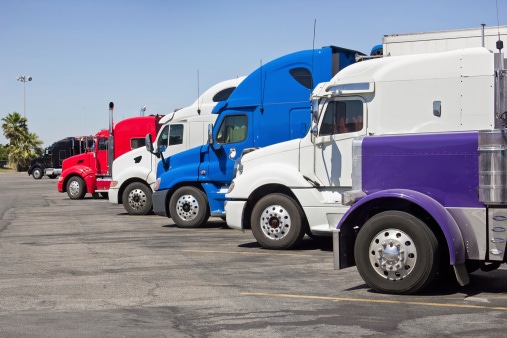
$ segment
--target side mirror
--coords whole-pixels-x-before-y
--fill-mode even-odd
[[[208,125],[208,143],[209,145],[213,145],[214,144],[213,135],[213,124],[211,123],[209,124]]]
[[[318,135],[318,129],[317,125],[313,125],[311,129],[311,132],[313,137],[317,137]]]
[[[151,153],[154,153],[154,151],[152,139],[151,134],[147,134],[145,138],[145,146],[147,151]]]
[[[312,99],[311,102],[311,112],[313,120],[316,123],[318,121],[319,113],[319,100],[317,99]]]

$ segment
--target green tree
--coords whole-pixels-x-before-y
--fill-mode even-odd
[[[3,169],[7,162],[9,152],[8,151],[8,145],[4,145],[0,144],[0,169]]]
[[[25,117],[21,117],[20,113],[14,112],[1,119],[3,122],[2,127],[4,136],[9,140],[10,145],[14,144],[18,144],[24,135],[28,133],[27,120]]]
[[[8,149],[8,145],[4,145],[0,144],[0,160],[7,160],[8,158],[8,153],[9,155]]]
[[[43,143],[35,133],[29,133],[27,125],[27,119],[16,112],[14,112],[1,119],[3,122],[2,127],[4,136],[9,140],[8,151],[8,162],[10,166],[18,171],[27,170],[31,159],[36,157],[41,151],[40,145]]]

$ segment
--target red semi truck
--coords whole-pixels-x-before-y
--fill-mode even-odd
[[[57,187],[59,192],[66,192],[71,199],[82,199],[88,192],[94,197],[101,195],[106,197],[111,181],[112,174],[111,170],[113,160],[125,153],[133,149],[141,147],[145,145],[145,138],[148,133],[155,138],[160,127],[159,120],[164,116],[160,115],[140,116],[126,119],[119,122],[115,125],[113,119],[114,104],[111,102],[109,106],[109,130],[105,129],[98,132],[93,138],[93,144],[91,144],[91,151],[70,157],[64,160],[62,164],[62,172],[58,180]]]

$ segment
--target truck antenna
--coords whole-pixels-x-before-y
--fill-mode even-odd
[[[264,95],[263,77],[262,60],[261,58],[260,63],[260,105],[261,103],[260,112],[263,113],[264,111],[264,105],[263,107]]]
[[[313,35],[312,48],[312,58],[311,71],[311,75],[310,73],[311,78],[310,78],[312,90],[313,90],[314,85],[313,82],[314,61],[315,44],[316,28],[316,19],[314,19]]]
[[[496,4],[497,20],[498,37],[498,41],[496,42],[496,46],[499,51],[500,54],[503,47],[503,42],[501,39],[500,35],[499,20],[498,2],[498,0],[496,0]]]
[[[198,107],[197,112],[199,116],[201,112],[200,106],[200,102],[201,103],[199,99],[200,95],[200,91],[199,82],[200,82],[199,75],[199,70],[197,70],[197,97]]]

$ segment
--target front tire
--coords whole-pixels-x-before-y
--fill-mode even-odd
[[[410,214],[398,211],[388,211],[377,214],[367,221],[358,233],[354,249],[354,255],[358,271],[365,282],[372,288],[378,292],[396,294],[413,294],[425,288],[434,278],[439,268],[440,258],[439,243],[435,236],[424,222]]]
[[[251,223],[252,233],[259,244],[268,249],[290,249],[294,247],[301,241],[305,234],[306,228],[304,221],[304,214],[298,203],[290,197],[282,194],[273,194],[262,197],[252,210]]]
[[[83,199],[86,193],[86,189],[84,181],[81,177],[77,176],[72,176],[67,183],[67,193],[70,199]]]
[[[142,183],[138,182],[133,182],[127,186],[122,195],[123,206],[128,213],[132,215],[145,215],[149,213],[152,209],[152,191],[150,187]]]
[[[43,176],[43,170],[40,168],[36,168],[32,171],[32,175],[34,179],[41,179]]]
[[[170,216],[178,227],[183,228],[196,228],[204,225],[207,221],[210,215],[209,207],[207,197],[204,192],[194,187],[189,186],[177,189],[170,199],[169,208]]]

